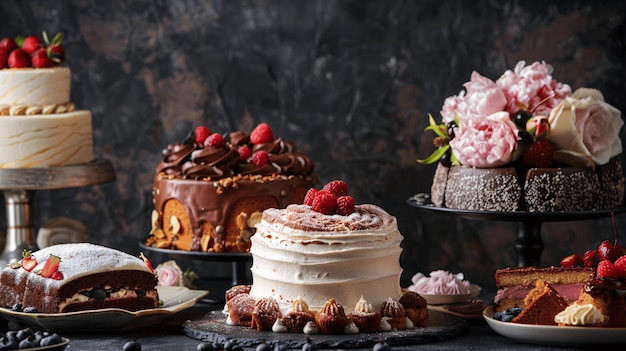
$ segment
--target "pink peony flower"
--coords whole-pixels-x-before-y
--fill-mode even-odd
[[[506,107],[506,111],[513,113],[521,109],[525,109],[533,112],[533,114],[546,115],[566,97],[571,95],[571,86],[553,80],[551,75],[553,70],[552,66],[545,63],[535,62],[529,66],[525,66],[525,61],[520,61],[516,65],[513,71],[507,70],[496,82],[497,86],[501,88],[506,97],[507,102]]]
[[[596,164],[602,165],[608,163],[610,159],[622,152],[622,145],[619,136],[620,130],[624,123],[619,110],[605,102],[602,93],[598,90],[586,88],[580,88],[572,96],[565,99],[549,114],[550,131],[547,137],[555,146],[554,160],[574,166],[589,167],[594,168]]]
[[[461,164],[471,167],[480,168],[489,168],[501,166],[507,164],[513,160],[513,156],[517,146],[517,128],[509,116],[508,112],[501,111],[490,115],[485,118],[468,118],[461,121],[454,139],[449,142],[455,155]]]
[[[444,102],[441,113],[443,122],[447,123],[454,120],[455,114],[461,119],[468,118],[472,116],[487,116],[499,111],[503,110],[507,103],[506,97],[500,88],[491,80],[483,76],[476,72],[472,72],[470,81],[464,84],[465,90],[459,93],[459,95],[447,98]]]

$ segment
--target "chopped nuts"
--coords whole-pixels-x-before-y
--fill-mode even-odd
[[[241,212],[235,219],[237,227],[241,230],[243,230],[247,228],[248,227],[247,223],[248,219],[248,217],[247,213],[243,212]]]
[[[255,212],[254,212],[250,215],[248,220],[247,223],[248,228],[255,228],[257,224],[261,222],[262,216],[262,212],[257,211]]]
[[[180,232],[181,226],[179,221],[177,217],[173,216],[171,216],[170,219],[170,232],[175,235],[176,234],[177,234]]]

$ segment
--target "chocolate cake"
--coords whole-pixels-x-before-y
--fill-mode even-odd
[[[93,244],[81,243],[54,245],[30,254],[26,251],[23,260],[11,263],[0,272],[0,305],[20,311],[29,311],[43,313],[60,313],[107,308],[118,308],[134,311],[159,307],[158,291],[156,291],[157,279],[150,267],[141,259],[120,251]]]
[[[301,202],[307,190],[315,184],[314,165],[311,159],[296,150],[294,144],[279,138],[275,139],[267,124],[261,124],[249,135],[240,131],[233,132],[224,137],[216,133],[210,134],[199,129],[191,133],[183,142],[170,145],[164,151],[163,159],[156,168],[153,189],[153,200],[155,208],[152,215],[152,227],[151,234],[146,243],[154,247],[193,251],[216,252],[248,252],[250,248],[250,237],[255,233],[254,224],[259,221],[262,210],[269,208],[284,208],[289,204]],[[256,132],[261,126],[267,137],[259,139]],[[219,142],[211,142],[214,134]]]

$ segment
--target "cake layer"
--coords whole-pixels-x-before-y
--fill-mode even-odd
[[[55,313],[97,308],[114,307],[135,310],[158,307],[158,295],[155,289],[157,283],[156,276],[141,259],[120,251],[93,244],[82,243],[54,245],[32,253],[37,265],[29,272],[18,264],[5,267],[0,274],[0,306],[11,307],[20,303],[23,309],[32,308],[42,313]],[[47,260],[52,256],[60,258],[57,272],[61,273],[59,278],[45,277],[37,273],[43,270]]]
[[[313,211],[307,205],[290,205],[284,210],[272,209],[264,211],[262,220],[257,226],[257,232],[252,238],[251,252],[253,256],[252,274],[254,283],[249,295],[257,298],[272,297],[278,301],[283,309],[287,309],[290,303],[299,296],[307,302],[312,310],[320,310],[329,299],[333,298],[349,312],[362,295],[377,310],[388,297],[399,298],[401,293],[399,281],[402,270],[399,264],[402,236],[398,230],[395,218],[374,205],[360,205],[355,207],[355,212],[347,216],[335,215],[325,215]]]
[[[72,165],[89,162],[94,159],[93,151],[92,118],[90,111],[74,111],[74,112],[49,115],[38,115],[0,118],[0,168],[27,168]]]
[[[71,73],[69,68],[65,67],[55,67],[53,68],[22,68],[6,69],[0,70],[0,105],[21,105],[25,106],[62,105],[70,102],[70,95]]]

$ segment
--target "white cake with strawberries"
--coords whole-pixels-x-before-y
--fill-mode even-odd
[[[34,36],[14,39],[4,37],[0,42],[0,168],[30,168],[71,165],[89,162],[93,160],[92,116],[90,111],[76,109],[70,98],[71,72],[69,68],[60,66],[64,59],[64,51],[61,43],[62,35],[57,35],[50,42],[45,35],[43,41]]]

